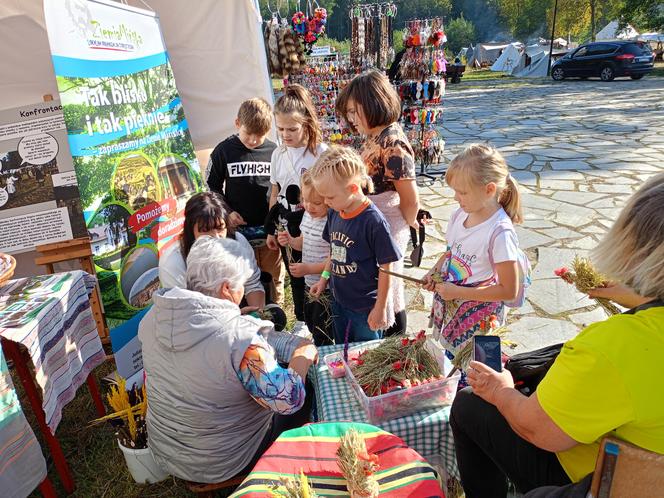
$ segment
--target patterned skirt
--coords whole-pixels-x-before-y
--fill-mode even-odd
[[[505,307],[503,302],[467,301],[456,300],[446,301],[436,293],[434,295],[431,315],[434,335],[448,352],[454,355],[477,333],[484,327],[488,326],[491,316],[495,315],[499,325],[503,325],[505,320]]]

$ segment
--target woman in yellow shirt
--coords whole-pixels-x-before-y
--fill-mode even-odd
[[[567,343],[534,394],[528,398],[516,390],[509,371],[499,373],[480,363],[471,362],[468,380],[472,388],[459,392],[452,408],[451,419],[462,483],[467,498],[506,497],[508,477],[527,498],[547,496],[556,489],[555,497],[573,491],[584,497],[595,465],[601,437],[610,434],[653,452],[664,454],[664,399],[661,382],[664,377],[664,363],[661,356],[664,349],[664,184],[664,173],[648,180],[632,197],[594,254],[597,268],[617,283],[591,292],[595,297],[607,297],[632,310],[588,327]]]

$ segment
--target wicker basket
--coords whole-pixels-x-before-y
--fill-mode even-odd
[[[7,281],[13,277],[16,266],[16,261],[14,257],[8,254],[0,253],[0,285],[2,285]]]

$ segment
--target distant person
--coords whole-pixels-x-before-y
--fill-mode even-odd
[[[212,152],[206,170],[206,180],[209,190],[220,195],[231,210],[228,219],[231,228],[244,235],[252,246],[256,262],[261,270],[272,275],[271,294],[276,303],[283,304],[283,292],[284,274],[280,252],[271,250],[267,246],[264,225],[269,209],[271,160],[276,144],[267,138],[272,126],[273,116],[272,110],[268,102],[260,98],[253,98],[243,102],[240,106],[235,121],[236,133],[219,143]]]

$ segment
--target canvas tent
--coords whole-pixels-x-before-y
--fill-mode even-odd
[[[205,166],[209,152],[219,141],[235,131],[234,120],[239,103],[245,99],[258,96],[272,101],[271,81],[268,73],[257,0],[197,0],[193,3],[177,0],[128,0],[129,5],[145,9],[147,4],[159,15],[163,34],[200,164]],[[4,69],[0,76],[0,109],[40,103],[45,94],[58,96],[45,26],[42,0],[1,0],[0,5],[0,51]],[[16,276],[39,274],[44,270],[32,264],[35,252],[19,255]],[[67,8],[79,0],[63,0]]]
[[[549,56],[545,48],[539,45],[531,45],[526,47],[521,43],[517,42],[511,44],[504,49],[502,54],[491,67],[491,71],[502,71],[516,77],[526,78],[533,77],[545,77],[547,73]]]
[[[473,49],[473,54],[468,60],[468,65],[472,67],[479,67],[493,64],[499,57],[502,50],[510,45],[505,44],[501,45],[477,44]]]
[[[523,56],[524,48],[523,43],[515,42],[517,43],[512,43],[505,48],[502,53],[490,68],[493,71],[497,71],[506,72],[510,74],[524,66],[524,60]]]
[[[627,24],[624,29],[620,29],[618,20],[614,20],[609,23],[601,30],[596,35],[596,41],[614,40],[618,39],[623,40],[635,39],[640,34],[631,25]]]

